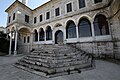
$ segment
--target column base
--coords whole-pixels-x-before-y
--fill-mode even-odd
[[[9,51],[9,55],[11,55],[11,51]]]
[[[14,51],[14,56],[18,55],[17,54],[17,51]]]

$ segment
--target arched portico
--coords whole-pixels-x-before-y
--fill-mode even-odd
[[[31,43],[30,42],[31,31],[30,28],[26,27],[19,27],[15,29],[14,27],[12,28],[11,29],[9,34],[10,36],[10,41],[9,54],[10,56],[13,52],[14,56],[19,52],[20,53],[24,52],[28,47],[27,45],[27,48],[26,48],[25,44],[30,45],[27,43]],[[18,46],[19,46],[19,47],[18,48]],[[23,46],[24,46],[24,47],[23,48]],[[28,51],[29,50],[27,50],[27,51]],[[21,51],[22,51],[23,52],[21,52]]]
[[[11,53],[15,54],[16,53],[15,50],[16,50],[15,47],[15,43],[16,37],[15,39],[16,35],[16,33],[15,35],[16,31],[14,26],[12,27],[11,28],[9,32],[10,40],[9,51],[9,55],[13,54]]]
[[[30,50],[31,45],[30,47],[31,40],[30,42],[31,39],[32,41],[31,34],[31,30],[30,29],[26,27],[23,27],[19,29],[18,32],[18,44],[19,48],[18,49],[19,53],[23,53],[24,52],[28,53]]]

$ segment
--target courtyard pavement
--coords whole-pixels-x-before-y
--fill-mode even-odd
[[[16,61],[22,57],[19,56],[15,57],[13,56],[8,56],[4,57],[0,57],[0,80],[120,80],[120,64],[118,64],[106,61],[100,60],[95,60],[96,67],[95,68],[95,69],[90,70],[82,72],[83,73],[77,73],[68,75],[62,76],[51,78],[47,78],[36,75],[23,70],[17,68],[13,66],[13,65]]]

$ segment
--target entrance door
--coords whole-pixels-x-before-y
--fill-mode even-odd
[[[63,44],[63,32],[60,30],[58,30],[55,34],[55,44]]]

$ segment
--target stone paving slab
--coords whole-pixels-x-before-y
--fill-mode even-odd
[[[9,57],[0,57],[0,80],[120,80],[120,65],[118,64],[113,63],[105,61],[99,60],[95,60],[96,67],[94,67],[96,68],[88,71],[85,71],[81,73],[77,73],[68,75],[62,76],[51,78],[47,78],[39,76],[35,74],[30,73],[26,71],[19,69],[13,66],[13,65],[17,60],[21,58],[22,57],[7,56]]]

